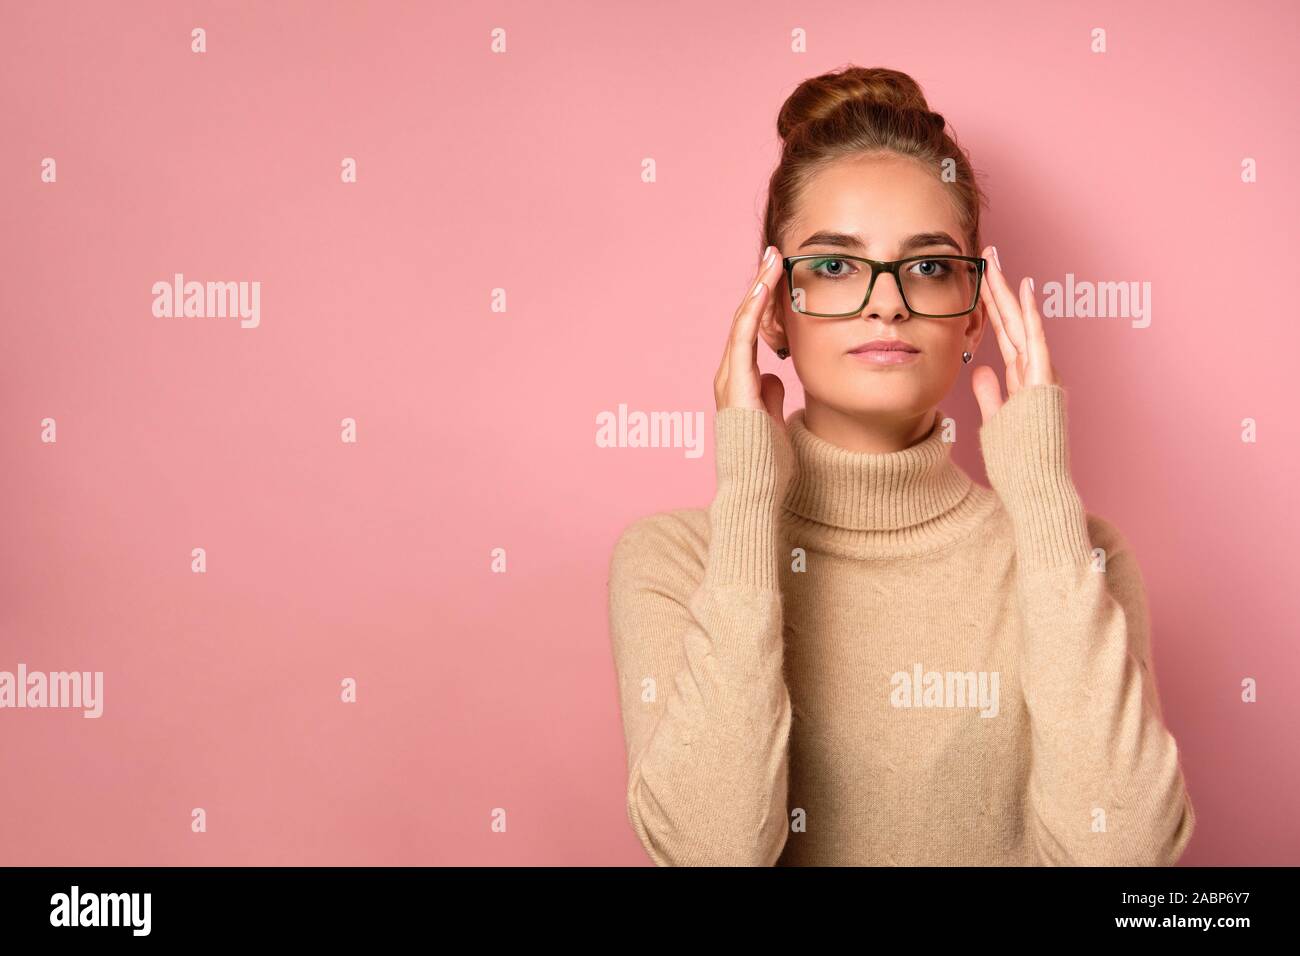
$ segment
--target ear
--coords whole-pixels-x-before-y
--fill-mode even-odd
[[[963,331],[966,338],[972,343],[969,349],[973,354],[977,353],[984,334],[988,327],[988,318],[985,304],[981,301],[973,312],[969,314]]]

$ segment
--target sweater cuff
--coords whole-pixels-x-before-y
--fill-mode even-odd
[[[1076,565],[1090,561],[1092,548],[1087,532],[1087,517],[1070,472],[1065,388],[1056,384],[1039,384],[1020,388],[978,432],[987,477],[1011,518],[1016,541],[1018,562],[1030,570]]]
[[[793,453],[767,411],[730,406],[716,412],[714,421],[717,491],[709,510],[710,542],[705,584],[735,585],[774,590],[779,587],[777,556],[778,515],[790,482]]]

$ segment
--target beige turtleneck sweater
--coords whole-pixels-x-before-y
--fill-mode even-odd
[[[634,831],[658,865],[1166,865],[1178,861],[1196,825],[1175,741],[1163,722],[1152,663],[1147,602],[1136,557],[1116,528],[1084,510],[1069,473],[1065,391],[1058,385],[1021,388],[978,433],[991,490],[975,482],[952,460],[943,411],[922,443],[883,455],[845,451],[808,432],[800,409],[789,416],[786,443],[765,411],[729,407],[715,414],[716,494],[709,509],[679,509],[639,519],[625,529],[613,550],[608,584],[611,634],[628,756],[627,809]]]

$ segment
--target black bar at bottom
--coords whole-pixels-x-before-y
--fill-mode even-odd
[[[656,945],[706,938],[771,942],[791,935],[812,946],[828,932],[846,932],[865,949],[897,936],[924,946],[947,939],[972,942],[1026,939],[1053,940],[1138,937],[1186,941],[1194,935],[1229,945],[1260,935],[1279,936],[1293,926],[1297,868],[1035,869],[916,868],[720,869],[467,867],[397,868],[0,868],[0,923],[7,943],[35,937],[40,942],[142,944],[151,939],[175,943],[294,941],[401,941],[421,932],[428,939],[498,942],[507,933],[529,943],[586,937],[620,946],[635,938]]]

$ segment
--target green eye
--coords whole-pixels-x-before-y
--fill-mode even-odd
[[[846,259],[831,257],[827,257],[808,261],[808,267],[819,275],[828,278],[838,278],[850,274],[851,263]]]

